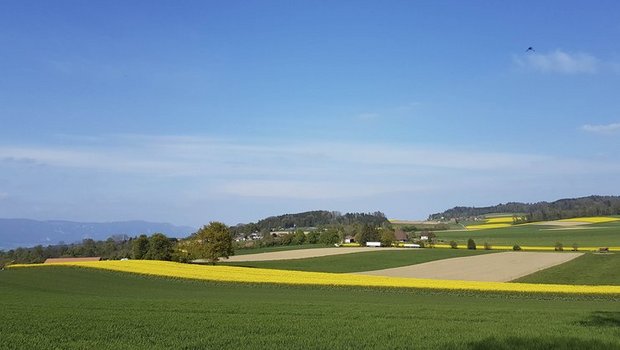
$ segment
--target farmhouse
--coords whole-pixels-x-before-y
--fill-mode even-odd
[[[406,233],[401,229],[396,229],[394,234],[395,238],[395,241],[400,242],[404,242],[408,240],[408,237]]]
[[[96,261],[100,261],[102,257],[77,257],[73,258],[49,258],[45,260],[44,264],[62,263],[65,262],[77,262]]]
[[[355,239],[354,236],[348,235],[344,238],[344,243],[355,243]]]

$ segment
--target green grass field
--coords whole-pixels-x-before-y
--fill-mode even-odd
[[[513,227],[468,231],[453,231],[449,232],[441,231],[436,231],[437,238],[441,240],[449,241],[453,240],[459,243],[466,243],[468,238],[474,239],[477,244],[481,246],[486,242],[495,245],[507,245],[511,246],[517,244],[524,246],[554,246],[556,242],[561,242],[566,248],[571,247],[574,242],[581,246],[620,246],[620,222],[586,225],[587,229],[574,229],[548,230],[558,227],[535,225],[521,225]]]
[[[539,283],[575,284],[598,285],[620,285],[620,253],[614,253],[602,254],[589,253],[568,262],[521,278],[514,282]]]
[[[263,253],[272,252],[294,250],[319,248],[332,247],[334,246],[326,246],[322,244],[305,244],[301,245],[294,245],[278,246],[255,248],[239,248],[235,249],[235,255],[242,255]]]
[[[618,297],[582,297],[473,293],[456,293],[394,289],[348,288],[216,283],[148,277],[105,271],[63,267],[0,270],[0,321],[0,349],[194,349],[198,348],[227,349],[306,349],[310,348],[335,349],[368,348],[401,349],[408,348],[435,349],[620,349],[620,305]]]
[[[353,253],[312,258],[285,260],[248,262],[222,263],[226,265],[290,270],[343,273],[369,271],[411,265],[437,260],[456,257],[471,256],[481,254],[491,253],[493,251],[475,250],[468,250],[462,249],[458,250],[448,249],[412,249],[410,250],[395,250]]]

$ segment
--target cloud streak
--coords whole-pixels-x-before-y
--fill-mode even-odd
[[[547,53],[531,53],[513,58],[518,66],[546,73],[575,74],[593,74],[599,72],[606,64],[597,58],[587,53],[570,53],[560,50]]]
[[[613,133],[620,132],[620,123],[610,123],[612,124],[597,125],[587,124],[582,126],[581,129],[587,132],[597,133],[604,134],[609,134]]]
[[[491,177],[508,181],[529,177],[546,177],[605,172],[620,173],[620,166],[607,162],[556,157],[540,154],[454,150],[434,146],[404,145],[385,143],[262,141],[241,141],[192,136],[113,135],[94,138],[83,137],[72,140],[74,146],[0,145],[0,167],[25,167],[40,166],[73,171],[77,169],[86,173],[92,172],[139,178],[158,179],[197,186],[212,194],[235,196],[317,199],[346,198],[404,192],[424,192],[439,187],[466,185],[476,183],[478,179]]]

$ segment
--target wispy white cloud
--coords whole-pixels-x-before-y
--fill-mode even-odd
[[[556,157],[540,154],[480,151],[415,145],[402,145],[389,143],[323,142],[265,140],[261,141],[242,141],[193,136],[116,135],[93,138],[72,138],[72,146],[36,145],[0,145],[0,166],[10,164],[14,167],[40,165],[62,169],[78,169],[85,171],[152,178],[169,178],[180,183],[190,182],[210,193],[237,196],[315,199],[320,198],[350,198],[390,193],[428,191],[434,186],[450,184],[457,187],[476,183],[476,179],[492,177],[503,179],[543,176],[550,177],[568,174],[607,172],[620,173],[620,167],[607,162]]]
[[[540,53],[536,52],[514,57],[514,62],[520,66],[538,71],[552,73],[576,74],[583,73],[596,73],[607,64],[592,55],[585,53],[570,53],[559,50],[547,53]]]
[[[587,124],[582,126],[581,129],[588,132],[607,134],[613,133],[620,132],[620,123],[613,123],[609,124],[597,125]]]

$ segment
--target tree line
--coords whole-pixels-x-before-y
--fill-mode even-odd
[[[293,214],[287,214],[265,218],[255,223],[241,224],[231,227],[231,231],[235,234],[261,232],[279,230],[286,230],[298,228],[321,227],[326,227],[336,225],[342,225],[367,224],[378,226],[388,222],[384,213],[378,211],[371,213],[350,213],[342,214],[336,211],[329,211],[320,210],[316,211],[311,211]]]
[[[172,260],[174,248],[178,239],[166,237],[163,233],[156,233],[148,237],[144,234],[137,237],[129,237],[125,235],[111,237],[105,240],[101,240],[85,239],[78,243],[67,244],[63,243],[48,246],[38,245],[33,247],[27,248],[22,247],[5,251],[0,251],[0,261],[5,263],[9,262],[14,263],[41,263],[49,258],[72,257],[100,257],[105,260],[117,260],[125,258],[142,259]]]
[[[485,207],[455,207],[440,213],[430,214],[429,220],[446,220],[466,218],[470,218],[493,213],[519,213],[525,215],[527,221],[543,221],[565,219],[579,217],[595,216],[620,215],[620,196],[590,196],[586,197],[563,199],[552,202],[523,203],[517,202],[512,202]]]
[[[356,235],[366,232],[364,236],[375,240],[374,232],[381,227],[389,227],[389,223],[383,213],[348,213],[343,215],[337,212],[321,211],[314,211],[296,214],[288,214],[264,219],[254,223],[229,227],[219,222],[210,222],[185,239],[168,238],[164,233],[156,233],[150,236],[142,235],[131,237],[124,235],[111,237],[106,240],[85,239],[80,243],[50,245],[46,246],[39,245],[29,248],[18,248],[0,252],[0,266],[10,263],[42,263],[48,258],[71,257],[100,257],[105,260],[132,259],[167,260],[185,262],[201,259],[214,263],[223,257],[233,256],[235,248],[240,249],[247,247],[242,244],[234,244],[234,238],[241,232],[261,232],[262,236],[256,243],[255,247],[298,244],[317,244],[332,245],[343,241],[346,235]],[[273,229],[288,229],[297,227],[314,227],[308,234],[301,229],[293,230],[287,234],[277,236],[272,233]]]

